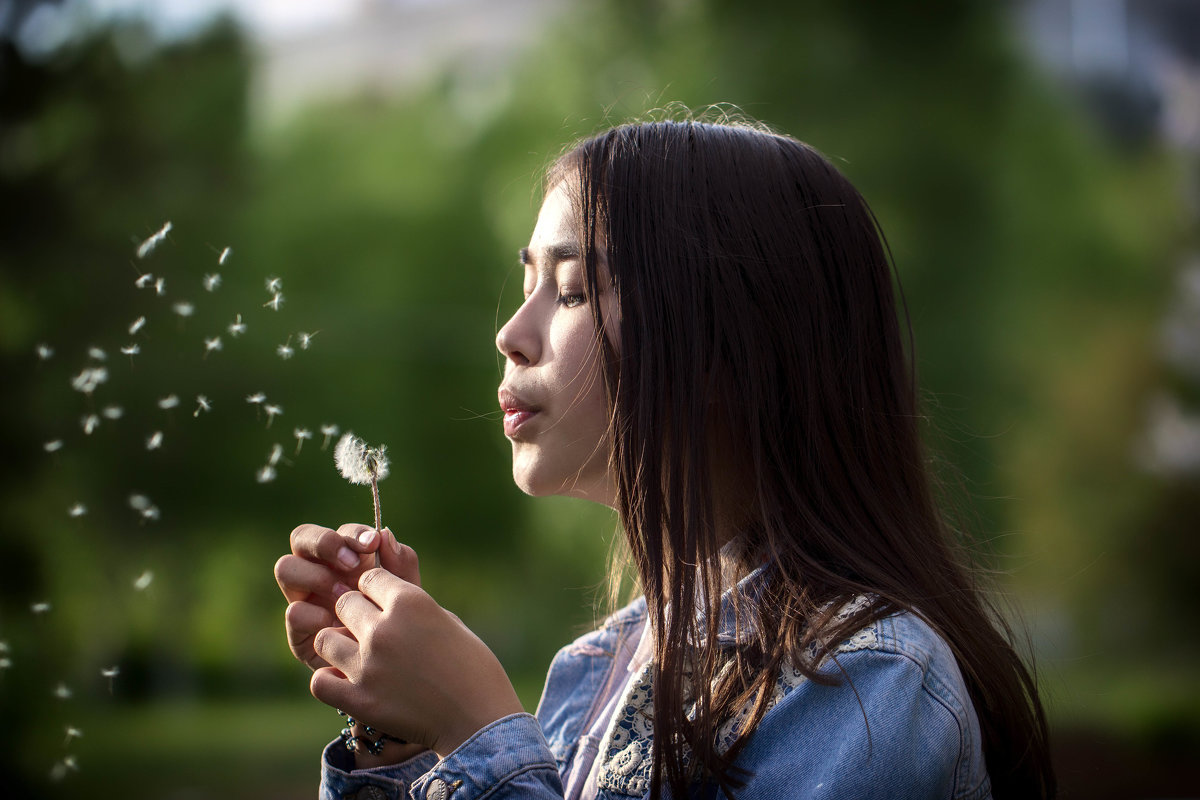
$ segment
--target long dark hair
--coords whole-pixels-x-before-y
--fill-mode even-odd
[[[876,222],[864,199],[823,156],[795,139],[744,124],[713,124],[690,120],[625,124],[584,141],[563,155],[547,173],[547,188],[563,181],[574,194],[590,302],[600,331],[598,265],[602,247],[620,307],[619,348],[598,333],[606,358],[605,379],[612,413],[609,434],[620,518],[655,636],[653,797],[668,783],[679,797],[698,776],[736,790],[733,761],[764,713],[777,674],[785,661],[819,681],[805,648],[836,644],[862,627],[900,609],[917,613],[945,638],[958,661],[980,721],[989,773],[996,798],[1050,797],[1055,791],[1044,716],[1034,678],[1016,653],[1008,625],[977,585],[979,577],[939,508],[921,440],[916,384],[896,303],[891,262]],[[667,609],[717,609],[729,576],[721,534],[732,529],[745,567],[764,560],[774,571],[763,595],[742,603],[736,613],[756,633],[754,643],[737,650],[729,670],[715,644],[720,614],[665,613]],[[715,741],[716,728],[749,701],[754,710],[737,743],[722,752]],[[865,593],[872,601],[842,622],[829,611]]]

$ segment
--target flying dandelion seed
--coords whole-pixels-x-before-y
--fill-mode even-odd
[[[196,396],[197,407],[192,415],[197,418],[201,412],[210,412],[212,407],[211,403],[205,395],[201,394]]]
[[[322,451],[326,449],[332,437],[339,433],[339,427],[335,424],[324,424],[320,426],[320,431],[324,437],[321,447]]]
[[[272,276],[265,279],[265,286],[267,291],[271,293],[278,293],[282,287],[282,279],[277,277]]]
[[[161,515],[158,507],[153,505],[139,512],[144,522],[145,521],[158,521]]]
[[[44,614],[48,612],[52,609],[52,605],[48,602],[42,601],[44,602],[36,602],[30,605],[30,609],[33,614],[38,615]]]
[[[88,356],[94,360],[103,361],[107,359],[107,355],[104,350],[94,346],[88,347]]]
[[[277,473],[274,467],[270,465],[264,465],[256,474],[256,481],[261,484],[274,481],[277,476]]]
[[[210,274],[206,274],[203,278],[203,285],[206,291],[211,292],[215,291],[220,285],[222,280],[219,273],[214,273]]]
[[[146,316],[140,316],[128,328],[129,335],[136,335],[146,324]]]
[[[255,405],[259,405],[264,403],[266,399],[266,394],[260,392],[249,395],[245,398],[247,403]]]
[[[139,276],[135,281],[135,287],[139,289],[144,289],[154,281],[153,275],[149,273],[139,275]]]
[[[146,570],[135,579],[132,584],[135,591],[141,592],[146,590],[152,583],[154,576],[153,572],[149,570]]]
[[[226,246],[221,252],[218,258],[218,265],[224,265],[226,261],[232,252],[231,247]]]
[[[282,458],[283,454],[283,446],[277,443],[273,445],[271,452],[268,454],[268,465],[273,467],[277,465]]]
[[[85,435],[91,435],[98,427],[100,423],[100,418],[95,414],[89,414],[81,418],[81,426]]]
[[[205,350],[204,357],[206,358],[209,353],[221,350],[223,346],[220,337],[214,337],[210,338],[204,338],[204,344]]]
[[[271,423],[275,415],[282,415],[283,411],[282,407],[278,405],[273,405],[267,404],[262,408],[268,417],[267,427],[270,427]]]
[[[275,311],[278,311],[284,302],[284,297],[281,292],[275,292],[271,300],[263,304],[263,307],[268,307]]]
[[[72,378],[71,383],[72,388],[85,394],[90,396],[98,386],[108,380],[108,372],[106,368],[102,367],[87,367],[82,370],[79,375]]]
[[[277,355],[283,360],[288,360],[293,356],[295,351],[290,345],[290,337],[288,342],[280,345],[276,348]]]
[[[128,502],[131,508],[140,512],[152,506],[152,502],[147,496],[137,493],[129,495]]]
[[[81,517],[87,514],[87,507],[83,504],[77,502],[70,507],[67,513],[72,518],[76,518]]]
[[[191,302],[181,301],[172,305],[172,311],[182,318],[186,318],[192,316],[195,310],[195,306]]]
[[[386,445],[381,444],[376,448],[369,447],[364,441],[354,436],[352,432],[346,432],[336,445],[334,455],[335,463],[341,475],[353,485],[371,485],[374,504],[376,530],[381,530],[381,516],[378,483],[389,475],[389,463],[386,454]]]
[[[69,725],[65,726],[65,737],[64,746],[68,746],[72,740],[84,737],[82,732],[79,728]]]
[[[6,640],[0,640],[0,653],[6,654],[10,652],[10,646]]]
[[[12,667],[12,661],[7,657],[0,657],[0,670],[8,669]]]
[[[174,394],[170,394],[157,400],[157,404],[160,409],[167,410],[172,409],[180,405],[180,400],[178,396]]]
[[[313,337],[315,337],[319,331],[311,333],[301,332],[297,333],[298,343],[301,349],[307,350]]]
[[[109,693],[112,694],[113,690],[114,679],[118,676],[120,671],[119,666],[115,665],[107,668],[102,668],[100,671],[101,676],[107,679]]]
[[[155,431],[146,439],[146,450],[151,451],[156,450],[161,448],[163,441],[163,433],[160,431]]]
[[[136,252],[137,258],[143,259],[153,252],[166,237],[172,228],[172,223],[168,220],[160,229],[141,243]]]
[[[78,764],[74,756],[67,755],[61,761],[55,764],[50,773],[50,779],[55,782],[60,782],[65,779],[68,773],[79,771]]]
[[[36,353],[39,359],[43,361],[48,360],[54,355],[54,349],[48,345],[40,342],[35,348]]]
[[[48,453],[54,453],[63,448],[63,440],[57,439],[48,441],[43,444],[43,449]]]
[[[53,695],[60,700],[70,699],[73,693],[71,689],[64,683],[60,682],[53,691]]]
[[[165,296],[166,292],[165,287],[165,278],[159,277],[161,278],[156,279],[154,285],[156,295],[161,296]]]
[[[312,433],[309,429],[303,428],[294,428],[293,435],[296,439],[297,443],[295,451],[295,455],[299,455],[304,441],[312,438]]]
[[[230,335],[236,338],[245,332],[247,328],[246,324],[242,320],[241,314],[237,314],[236,317],[235,322],[230,324],[227,329]]]
[[[102,416],[110,420],[119,420],[123,415],[123,408],[115,405],[110,405],[103,408],[101,412]]]
[[[122,354],[130,356],[130,360],[132,365],[132,357],[140,353],[140,347],[136,342],[119,349]]]

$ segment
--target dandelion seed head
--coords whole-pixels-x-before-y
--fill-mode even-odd
[[[277,473],[274,467],[268,464],[263,466],[256,474],[256,481],[261,484],[271,482],[277,477]]]
[[[149,570],[146,570],[135,578],[132,584],[134,589],[135,590],[140,592],[146,590],[152,583],[154,576],[153,572]],[[114,666],[114,676],[116,669]]]
[[[277,465],[282,458],[283,454],[283,446],[277,443],[273,445],[268,457],[268,465],[273,466]]]
[[[206,291],[211,292],[215,291],[220,286],[222,279],[220,273],[214,273],[210,274],[206,274],[203,278],[203,285]]]
[[[335,448],[334,456],[335,464],[342,476],[352,484],[366,485],[383,480],[389,473],[389,464],[386,454],[386,445],[381,445],[376,448],[369,447],[364,441],[354,436],[352,432],[347,432],[341,438]]]
[[[156,279],[154,285],[157,296],[163,296],[166,294],[165,287],[165,278],[159,277],[161,278]]]
[[[185,318],[194,314],[195,307],[191,302],[181,301],[172,305],[172,310],[178,315]]]
[[[265,281],[266,290],[272,293],[276,293],[280,291],[282,287],[282,279],[271,275]]]
[[[62,449],[64,442],[60,439],[54,439],[56,440],[51,440],[44,443],[43,448],[47,453],[52,453]]]
[[[174,394],[170,394],[160,399],[157,402],[158,407],[164,410],[168,410],[177,407],[180,403],[179,397]]]
[[[146,273],[141,275],[134,281],[136,288],[143,289],[150,285],[154,280],[153,274]]]
[[[284,302],[284,295],[280,292],[275,292],[271,300],[265,303],[264,302],[264,307],[268,307],[275,311],[279,310]]]
[[[68,508],[68,515],[73,518],[81,517],[87,514],[87,508],[84,504],[77,502]]]
[[[265,393],[258,392],[247,396],[246,398],[246,402],[252,404],[261,404],[265,402],[266,398]]]
[[[290,359],[294,354],[294,350],[289,344],[281,344],[276,349],[277,354],[281,359],[286,360]]]
[[[205,395],[201,394],[196,396],[197,407],[192,415],[197,418],[201,412],[208,412],[212,408],[211,403]]]
[[[107,355],[105,351],[98,347],[92,346],[87,349],[88,356],[94,360],[103,361],[107,359]]]
[[[204,338],[204,345],[206,354],[215,351],[222,350],[222,342],[220,337]]]
[[[54,354],[54,349],[48,345],[40,342],[35,348],[36,353],[39,359],[44,361],[50,359]]]
[[[146,439],[146,450],[151,451],[156,450],[161,448],[163,441],[163,433],[160,431],[155,431]]]
[[[243,322],[241,314],[237,314],[236,317],[235,322],[230,324],[227,329],[231,336],[236,337],[246,332],[247,327]]]
[[[303,428],[294,428],[293,434],[296,439],[301,440],[306,440],[311,439],[313,434],[310,430]]]
[[[328,436],[335,436],[339,431],[339,427],[335,424],[322,424],[319,429],[322,434]]]
[[[44,614],[48,612],[52,609],[52,605],[48,602],[43,601],[31,604],[30,609],[33,614],[38,615]]]
[[[98,415],[94,414],[88,414],[81,418],[81,426],[85,435],[91,435],[98,427],[100,423],[100,419]]]
[[[283,408],[278,405],[266,404],[268,405],[264,405],[264,412],[267,414],[269,418],[273,418],[274,416],[283,414]]]
[[[146,316],[140,316],[129,326],[128,331],[130,335],[136,335],[146,324]]]
[[[125,355],[133,356],[140,352],[140,347],[136,342],[120,348],[120,352]]]
[[[316,336],[319,331],[310,333],[304,332],[297,332],[298,343],[301,349],[308,349],[312,338]]]
[[[221,252],[218,258],[218,264],[223,266],[230,255],[231,255],[232,251],[231,247],[226,246]]]

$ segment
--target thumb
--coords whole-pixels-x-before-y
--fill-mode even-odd
[[[421,584],[418,557],[414,549],[399,542],[389,528],[384,528],[382,532],[383,537],[378,552],[383,568],[404,580],[419,587]]]

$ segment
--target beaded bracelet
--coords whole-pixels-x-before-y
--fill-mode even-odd
[[[338,708],[337,713],[347,721],[340,735],[346,749],[353,753],[359,752],[360,748],[365,750],[370,755],[377,756],[381,754],[387,741],[402,744],[408,744],[407,741],[382,732],[366,724],[362,724],[365,736],[356,736],[353,732],[353,727],[360,723]],[[378,737],[373,740],[366,737]]]

